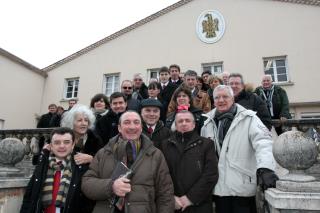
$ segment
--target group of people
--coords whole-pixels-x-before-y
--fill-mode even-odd
[[[288,108],[288,99],[284,90],[272,83],[272,77],[267,75],[263,77],[262,86],[256,89],[256,93],[249,91],[240,74],[223,73],[222,78],[213,75],[209,72],[204,72],[200,78],[195,71],[187,70],[181,79],[179,65],[160,68],[158,83],[155,78],[147,87],[140,74],[135,74],[132,80],[124,80],[121,85],[121,92],[115,92],[108,98],[102,94],[98,94],[93,97],[89,107],[78,103],[63,114],[59,128],[54,129],[51,136],[51,142],[43,147],[35,170],[27,188],[20,212],[44,212],[49,213],[64,212],[134,212],[161,212],[165,213],[176,212],[213,212],[213,201],[216,213],[246,213],[255,212],[255,196],[257,183],[264,189],[274,187],[278,178],[274,172],[275,164],[272,153],[271,119],[286,119],[291,117]]]

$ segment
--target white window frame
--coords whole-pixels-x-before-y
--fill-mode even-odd
[[[103,94],[105,94],[108,98],[112,93],[116,92],[119,92],[120,90],[120,73],[111,73],[109,74],[104,74],[103,87]],[[112,79],[111,84],[111,88],[110,86],[111,91],[107,91],[109,88],[107,84],[108,82],[107,83],[108,78],[110,78]],[[118,81],[118,82],[115,81],[119,80]]]
[[[287,56],[278,56],[274,57],[264,57],[263,60],[263,70],[264,74],[270,74],[265,72],[268,71],[266,70],[272,69],[272,74],[271,74],[273,77],[273,81],[276,83],[289,83],[290,81],[289,77],[288,70]],[[285,81],[279,81],[278,78],[278,73],[277,69],[280,68],[276,66],[276,61],[278,60],[284,60],[286,75],[287,80]],[[265,62],[267,62],[266,66],[265,67]]]
[[[79,77],[75,78],[69,78],[65,79],[64,88],[63,98],[67,100],[77,98],[79,93],[79,85],[80,81]],[[73,83],[72,88],[72,92],[71,97],[67,97],[68,89],[68,82],[69,82],[72,81]],[[77,91],[76,92],[76,87],[77,87]],[[76,83],[77,81],[77,85]],[[76,96],[75,94],[76,93]]]
[[[3,130],[5,125],[5,120],[4,119],[0,119],[0,130]]]
[[[202,72],[206,70],[203,68],[207,67],[211,67],[210,68],[211,73],[217,75],[221,74],[224,70],[223,63],[223,61],[218,61],[220,62],[203,63],[201,64],[202,70]],[[220,70],[216,70],[220,67],[222,68]]]
[[[320,119],[320,112],[301,112],[300,115],[301,119]]]
[[[156,75],[156,77],[158,80],[159,83],[159,74],[160,68],[150,68],[152,69],[147,69],[147,82],[149,82],[152,77],[152,73],[155,73]]]

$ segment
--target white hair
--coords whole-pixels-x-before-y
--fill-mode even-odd
[[[89,128],[93,128],[93,126],[95,122],[95,117],[92,111],[93,110],[90,110],[88,106],[79,104],[76,104],[68,111],[63,114],[61,122],[61,127],[67,127],[73,129],[74,127],[74,122],[77,115],[81,114],[88,118],[89,122]]]
[[[216,93],[219,91],[223,90],[227,91],[227,93],[231,96],[229,97],[233,97],[234,95],[232,88],[228,85],[219,85],[214,89],[213,94],[213,98],[217,97],[216,96]]]

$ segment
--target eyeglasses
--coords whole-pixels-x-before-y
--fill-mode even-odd
[[[134,81],[142,81],[142,79],[134,79]]]
[[[131,87],[121,87],[124,89],[129,89],[129,90],[133,88]]]
[[[221,98],[224,100],[226,100],[232,97],[228,96],[217,96],[213,98],[215,99],[213,100],[219,100]]]

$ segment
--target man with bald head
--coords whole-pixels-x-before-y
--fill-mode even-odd
[[[193,113],[187,110],[176,113],[175,118],[175,122],[176,130],[169,139],[162,141],[159,147],[164,154],[169,167],[170,172],[174,185],[175,205],[176,213],[180,212],[197,213],[212,213],[212,191],[218,179],[217,162],[213,141],[203,137],[200,137],[195,127],[195,119]]]
[[[110,140],[108,144],[97,153],[93,160],[87,173],[83,176],[82,185],[82,189],[87,197],[97,201],[94,211],[94,213],[101,213],[148,212],[164,212],[173,213],[174,209],[173,194],[173,185],[165,159],[161,151],[155,148],[147,136],[142,134],[142,122],[139,114],[134,111],[127,111],[121,115],[118,126],[119,134]],[[119,177],[114,178],[113,173],[117,165],[121,162],[134,172],[131,178]],[[115,204],[111,201],[116,197],[117,202]]]
[[[273,84],[272,77],[271,75],[264,75],[262,79],[261,86],[260,86],[256,88],[255,93],[261,97],[266,103],[270,114],[273,120],[274,119],[280,119],[281,121],[285,121],[286,119],[290,119],[291,117],[289,110],[289,104],[288,97],[286,91],[279,86]],[[282,133],[282,129],[281,126],[275,128],[278,135]]]

